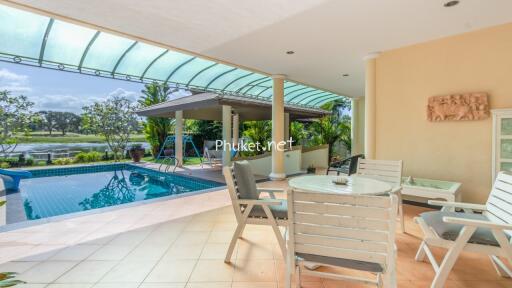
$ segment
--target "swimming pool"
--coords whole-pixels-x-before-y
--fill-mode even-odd
[[[33,178],[21,180],[19,192],[8,194],[8,201],[7,224],[24,221],[40,219],[78,212],[120,205],[140,201],[176,195],[224,186],[225,184],[187,176],[160,172],[130,164],[108,164],[104,165],[96,165],[32,170]]]

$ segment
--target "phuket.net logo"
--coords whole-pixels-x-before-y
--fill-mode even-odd
[[[277,151],[285,151],[287,147],[291,147],[293,140],[291,136],[288,140],[282,141],[269,141],[265,143],[255,142],[248,142],[243,139],[239,141],[238,145],[234,145],[234,143],[230,143],[224,140],[216,140],[215,145],[215,149],[217,150],[230,151],[235,150],[237,151],[264,152],[276,150]]]

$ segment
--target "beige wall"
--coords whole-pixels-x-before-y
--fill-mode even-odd
[[[426,120],[426,104],[429,96],[463,92],[489,92],[491,108],[512,108],[512,24],[504,25],[389,51],[382,54],[377,60],[377,72],[376,79],[377,101],[376,120],[377,124],[376,147],[376,159],[404,159],[404,175],[458,181],[462,183],[463,201],[485,202],[491,187],[491,151],[492,125],[491,120],[446,122],[431,123]]]

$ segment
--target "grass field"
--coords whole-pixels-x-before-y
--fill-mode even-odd
[[[103,137],[99,135],[87,135],[72,133],[68,133],[64,136],[58,132],[54,132],[51,136],[46,132],[33,132],[29,136],[22,134],[17,134],[18,143],[64,143],[62,144],[71,143],[104,143],[105,141]],[[136,135],[132,135],[130,139],[131,142],[146,142],[145,138],[143,134],[138,134]]]

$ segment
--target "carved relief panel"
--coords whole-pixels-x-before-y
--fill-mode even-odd
[[[462,94],[456,94],[441,96],[433,96],[428,99],[427,114],[427,119],[430,121],[463,120],[479,120],[488,118],[490,114],[489,109],[488,97],[487,93],[464,93]]]

